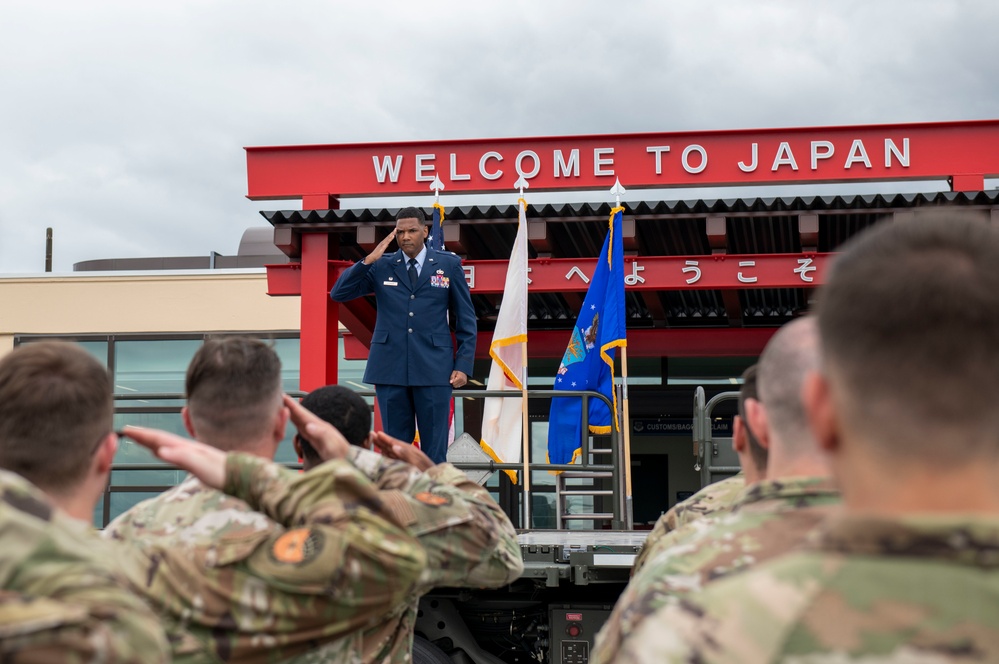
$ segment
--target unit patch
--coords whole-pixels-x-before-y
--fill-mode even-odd
[[[451,499],[447,496],[425,491],[415,494],[415,499],[427,505],[437,507],[451,504]]]
[[[277,562],[295,565],[307,563],[318,555],[322,548],[322,536],[317,533],[306,528],[301,528],[288,531],[279,537],[274,543],[270,552],[271,558]]]

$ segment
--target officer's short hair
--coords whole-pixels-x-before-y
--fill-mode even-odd
[[[420,208],[411,206],[400,209],[396,216],[396,220],[413,218],[417,219],[420,223],[425,225],[427,222],[425,212]]]
[[[304,397],[301,402],[302,406],[320,418],[336,427],[351,445],[363,446],[371,429],[372,419],[371,408],[360,395],[345,386],[337,385],[329,385],[314,390]],[[322,461],[308,440],[299,435],[304,457],[314,466]]]
[[[282,398],[281,365],[278,356],[270,345],[260,340],[241,336],[210,338],[196,352],[187,370],[185,389],[189,414],[200,437],[217,447],[228,450],[239,449],[245,444],[259,439],[261,432],[269,426]]]
[[[900,460],[914,456],[938,463],[999,452],[999,408],[995,407],[999,386],[999,229],[982,214],[945,208],[907,221],[882,222],[846,243],[832,265],[825,285],[819,292],[817,305],[823,370],[844,399],[843,417]]]
[[[19,346],[0,360],[0,467],[18,473],[45,491],[59,494],[75,487],[84,477],[100,441],[112,431],[113,412],[112,385],[107,368],[77,344],[55,341],[42,341]]]

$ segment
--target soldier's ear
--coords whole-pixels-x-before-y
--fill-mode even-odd
[[[274,440],[279,442],[284,439],[288,422],[290,418],[290,411],[288,407],[282,406],[278,414],[274,421],[274,425],[273,436]]]
[[[803,403],[810,427],[816,442],[820,449],[828,453],[835,453],[839,447],[839,435],[835,410],[829,383],[824,375],[816,371],[812,371],[805,379],[802,390]]]
[[[747,423],[759,442],[761,447],[769,450],[770,444],[770,435],[768,419],[765,407],[759,400],[750,398],[744,401],[744,407],[746,414]]]
[[[733,419],[733,425],[732,440],[733,448],[737,454],[741,454],[745,452],[749,443],[746,438],[744,424],[741,416],[735,415]]]
[[[95,455],[94,463],[98,472],[102,474],[110,472],[118,446],[118,434],[109,432],[99,445]]]
[[[187,432],[192,438],[197,439],[197,434],[188,407],[184,406],[182,409],[181,413],[184,426]]]

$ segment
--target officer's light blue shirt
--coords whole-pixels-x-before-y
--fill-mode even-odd
[[[427,254],[427,246],[424,244],[420,252],[416,258],[417,263],[416,266],[418,276],[422,274],[422,268],[424,264]],[[407,257],[407,265],[409,260]]]

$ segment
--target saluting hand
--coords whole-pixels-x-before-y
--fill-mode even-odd
[[[389,245],[396,235],[396,229],[394,228],[375,248],[363,261],[365,264],[370,265],[382,257]]]
[[[394,438],[383,432],[372,432],[371,440],[382,452],[384,456],[406,462],[413,466],[420,471],[424,471],[434,466],[434,462],[423,452],[414,445]]]
[[[190,440],[166,431],[129,425],[124,427],[123,434],[149,449],[159,458],[192,474],[209,487],[220,490],[223,488],[225,480],[226,453],[218,449],[197,441]]]
[[[295,399],[285,394],[283,398],[285,407],[289,408],[291,420],[298,430],[300,435],[309,442],[323,461],[345,458],[349,449],[349,443],[341,433],[332,425],[318,417],[306,409]]]

